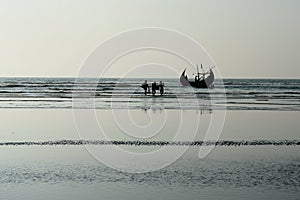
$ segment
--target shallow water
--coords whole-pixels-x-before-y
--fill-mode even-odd
[[[260,158],[246,160],[246,159],[229,158],[225,159],[213,159],[214,156],[218,156],[218,151],[225,150],[221,148],[216,148],[213,156],[203,159],[199,159],[190,155],[183,157],[164,169],[147,173],[128,173],[115,170],[105,166],[99,163],[90,161],[83,163],[68,160],[61,163],[57,162],[47,161],[32,163],[26,162],[20,162],[1,164],[0,177],[0,184],[26,184],[49,183],[67,183],[72,182],[84,184],[87,183],[91,184],[96,183],[125,183],[142,184],[154,186],[180,186],[196,188],[215,187],[220,187],[225,188],[230,187],[234,188],[253,187],[263,187],[268,190],[274,190],[291,191],[298,192],[300,185],[300,161],[299,157],[290,157],[280,158],[280,156],[271,159],[263,156],[259,156]],[[243,156],[247,156],[247,151],[252,150],[246,148],[236,149],[230,151],[244,151]],[[61,148],[60,151],[72,150],[72,148]],[[48,148],[35,148],[42,152]],[[256,147],[255,151],[259,149],[263,150],[268,148],[260,148]]]
[[[183,156],[161,169],[144,173],[130,173],[114,169],[106,165],[87,150],[87,146],[80,144],[75,145],[72,143],[85,137],[84,133],[80,135],[77,133],[72,110],[68,109],[2,109],[0,113],[1,124],[0,168],[0,199],[134,199],[280,199],[298,199],[300,192],[300,146],[288,146],[284,143],[277,146],[267,144],[262,146],[256,145],[264,141],[280,142],[285,141],[299,141],[299,118],[300,112],[294,111],[228,111],[223,130],[220,136],[221,141],[241,142],[258,140],[253,145],[243,146],[217,146],[205,157],[201,159],[198,156],[201,146],[163,145],[141,146],[131,145],[91,145],[105,152],[109,152],[109,148],[115,146],[132,153],[141,153],[150,152],[164,147],[174,152],[181,148],[187,148]],[[131,116],[137,124],[141,123],[140,119],[167,114],[168,118],[163,127],[155,136],[140,140],[163,141],[169,141],[174,135],[172,131],[177,129],[177,126],[172,126],[180,121],[181,110],[165,110],[161,112],[153,110],[130,110]],[[105,119],[103,128],[111,140],[130,141],[133,136],[127,135],[121,130],[115,122],[111,110],[97,110],[96,115]],[[200,125],[195,139],[202,140],[212,116],[215,111],[209,112],[184,111],[193,119],[198,117]],[[113,157],[120,162],[120,166],[124,163],[124,159]],[[49,141],[60,141],[59,145],[52,145]],[[36,145],[29,142],[47,142],[42,145]],[[136,161],[127,159],[125,163],[131,164]],[[29,145],[13,146],[21,142]],[[148,159],[146,166],[154,160]],[[110,152],[105,155],[110,156]],[[163,157],[159,161],[164,161]],[[144,167],[141,163],[140,168]]]
[[[188,199],[251,199],[255,198],[264,199],[297,199],[300,193],[300,166],[299,147],[280,147],[278,155],[278,147],[216,147],[207,158],[201,160],[197,156],[197,148],[192,148],[181,158],[164,169],[147,173],[127,173],[112,169],[89,157],[84,148],[67,146],[65,147],[28,147],[24,148],[16,147],[9,148],[15,154],[6,162],[2,159],[0,170],[0,196],[9,199],[20,199],[24,197],[32,199],[80,199],[84,198],[91,199],[114,199],[118,198],[127,199],[137,198],[142,199],[179,199],[183,198]],[[22,155],[22,159],[16,155]],[[0,153],[5,154],[5,150]]]
[[[138,86],[145,80],[135,79],[101,79],[99,84],[97,79],[81,79],[76,85],[74,79],[66,78],[0,78],[0,199],[170,199],[299,199],[300,191],[300,149],[299,145],[300,91],[300,80],[224,79],[226,93],[222,92],[220,82],[216,81],[215,88],[211,90],[201,89],[197,90],[180,86],[177,79],[164,80],[166,94],[162,97],[144,96],[142,89]],[[209,141],[205,140],[210,127],[220,126],[222,131]],[[148,154],[164,149],[172,154],[159,154],[155,157],[147,159]],[[198,158],[203,146],[211,147],[209,154],[203,158]],[[135,156],[124,157],[120,154],[115,154],[116,148]],[[227,108],[225,121],[215,118]],[[104,157],[111,158],[116,167],[109,167]],[[164,162],[177,152],[179,157],[169,163]],[[146,160],[139,160],[138,155],[146,155]],[[123,172],[130,167],[135,173]],[[148,173],[133,170],[145,168]],[[154,166],[162,166],[157,171]]]

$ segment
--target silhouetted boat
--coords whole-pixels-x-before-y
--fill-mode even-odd
[[[200,74],[199,69],[197,65],[197,74],[196,72],[194,81],[189,81],[187,76],[185,72],[186,72],[186,68],[182,73],[180,79],[181,84],[184,86],[190,86],[198,88],[210,88],[214,86],[214,74],[212,70],[212,67],[209,71],[201,73]],[[202,64],[201,67],[203,70]]]

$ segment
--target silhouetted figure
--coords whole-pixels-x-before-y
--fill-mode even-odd
[[[152,84],[152,95],[154,96],[156,92],[157,86],[155,80]]]
[[[160,95],[163,95],[164,91],[164,84],[161,80],[159,85]]]
[[[144,83],[143,83],[141,87],[144,89],[145,95],[147,95],[147,89],[149,93],[150,91],[150,90],[149,86],[147,82],[147,81],[146,79]]]

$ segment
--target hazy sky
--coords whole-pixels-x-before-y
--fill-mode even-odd
[[[224,77],[300,77],[300,0],[209,0],[205,1],[195,0],[110,0],[103,1],[83,0],[0,0],[0,76],[76,76],[84,59],[99,43],[120,32],[141,27],[162,27],[176,30],[189,35],[205,47],[218,66]]]

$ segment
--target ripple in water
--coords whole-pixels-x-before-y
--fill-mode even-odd
[[[125,141],[117,140],[112,141],[102,140],[54,140],[52,141],[30,141],[8,142],[0,142],[0,146],[62,146],[69,145],[73,146],[84,145],[116,145],[139,146],[264,146],[268,145],[279,146],[300,146],[300,140],[237,140],[231,140],[209,141],[144,141],[140,140],[130,141],[123,140]]]
[[[282,79],[224,79],[225,94],[222,90],[222,86],[219,80],[215,80],[215,87],[210,92],[206,89],[196,89],[188,87],[182,87],[177,78],[161,80],[165,83],[165,95],[162,97],[154,98],[150,95],[145,97],[140,85],[145,79],[121,79],[123,80],[108,78],[99,80],[95,79],[81,79],[77,82],[71,78],[0,78],[0,108],[63,108],[67,109],[74,108],[94,108],[94,105],[90,105],[86,104],[86,99],[95,97],[95,108],[100,109],[110,109],[114,108],[123,109],[148,109],[161,103],[164,109],[189,109],[208,110],[212,109],[211,100],[212,97],[214,101],[214,109],[224,109],[235,110],[300,110],[300,80]],[[72,103],[72,97],[77,101],[76,107]],[[113,107],[106,102],[116,102]],[[156,80],[148,80],[151,82]],[[181,102],[180,106],[177,102]],[[228,101],[225,101],[225,96]],[[200,101],[195,101],[196,98]]]
[[[180,161],[166,168],[152,172],[140,174],[134,174],[117,171],[101,165],[81,164],[68,165],[58,164],[43,164],[24,166],[12,166],[1,164],[0,171],[0,184],[25,184],[48,183],[68,183],[72,182],[81,183],[128,183],[170,187],[178,186],[189,187],[217,187],[228,188],[232,187],[236,188],[243,187],[261,187],[267,189],[274,189],[298,191],[300,186],[300,160],[294,160],[287,162],[289,163],[270,161],[228,161],[206,160],[184,160],[184,162]]]

